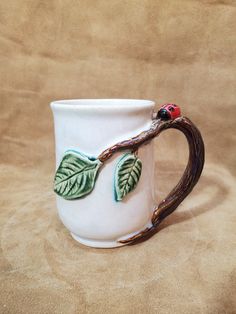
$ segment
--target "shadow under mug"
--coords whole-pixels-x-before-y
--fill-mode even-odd
[[[204,163],[204,144],[200,132],[188,118],[181,116],[179,107],[174,104],[166,104],[155,114],[154,109],[155,102],[147,100],[123,99],[75,99],[55,101],[51,103],[54,118],[56,150],[56,172],[54,182],[54,190],[57,195],[57,206],[60,218],[75,240],[87,246],[102,248],[118,247],[127,244],[132,244],[153,234],[162,220],[174,211],[183,200],[192,190],[201,175]],[[154,197],[154,144],[152,140],[163,131],[172,128],[177,129],[185,134],[189,147],[189,160],[183,175],[178,184],[160,204],[156,205]]]

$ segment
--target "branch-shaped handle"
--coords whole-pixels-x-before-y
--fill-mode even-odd
[[[166,129],[172,128],[177,129],[184,133],[187,139],[189,147],[189,158],[187,166],[182,177],[179,182],[176,186],[163,201],[161,201],[157,208],[154,212],[152,218],[152,222],[154,226],[158,225],[165,217],[172,213],[187,196],[192,190],[198,181],[202,171],[204,163],[204,145],[202,137],[198,129],[187,117],[181,117],[174,120],[171,124],[167,124]]]
[[[189,147],[189,160],[183,175],[179,182],[164,200],[163,199],[154,211],[152,217],[152,227],[149,227],[137,234],[127,239],[118,241],[125,244],[133,243],[142,238],[150,235],[154,233],[161,221],[173,212],[192,190],[198,181],[202,171],[204,163],[204,145],[202,137],[196,126],[186,117],[181,117],[173,118],[170,116],[165,116],[167,112],[161,112],[162,108],[157,115],[161,118],[153,122],[153,126],[147,131],[142,133],[145,138],[145,141],[158,135],[163,131],[171,128],[179,130],[184,133],[187,139]],[[132,138],[135,140],[134,143],[136,142],[137,138]],[[138,138],[142,141],[142,136]]]

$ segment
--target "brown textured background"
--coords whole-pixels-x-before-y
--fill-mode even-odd
[[[236,32],[236,0],[230,0],[93,0],[23,1],[9,0],[0,2],[0,161],[1,210],[0,215],[1,234],[0,313],[159,313],[198,313],[209,314],[236,313],[236,161],[235,138]],[[183,113],[194,121],[202,132],[206,146],[206,164],[202,178],[192,194],[162,226],[161,231],[149,240],[136,246],[107,250],[99,250],[83,247],[73,241],[57,217],[52,185],[54,170],[54,150],[52,116],[48,104],[51,100],[63,98],[141,98],[154,99],[159,104],[166,102],[175,102],[181,105]],[[169,130],[158,139],[156,152],[159,196],[163,198],[180,176],[187,158],[187,145],[182,135]]]

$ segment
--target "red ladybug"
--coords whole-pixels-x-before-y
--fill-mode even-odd
[[[162,106],[158,112],[157,117],[161,119],[162,120],[167,120],[171,119],[172,120],[180,116],[181,114],[180,108],[175,104],[166,104]]]

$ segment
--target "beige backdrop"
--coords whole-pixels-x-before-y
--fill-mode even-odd
[[[236,16],[236,0],[230,0],[57,0],[9,0],[0,2],[0,116],[1,204],[0,313],[148,313],[209,314],[236,313],[236,196],[235,138]],[[192,194],[162,226],[160,232],[146,242],[133,246],[119,249],[99,250],[83,247],[73,241],[57,217],[52,184],[54,169],[54,150],[52,116],[48,104],[51,100],[65,98],[144,98],[156,100],[157,106],[164,102],[174,102],[181,105],[183,113],[194,121],[202,132],[206,146],[206,164],[202,178]],[[181,175],[187,158],[187,145],[182,135],[173,131],[169,131],[157,140],[156,156],[159,197],[164,197]]]

